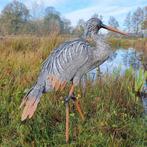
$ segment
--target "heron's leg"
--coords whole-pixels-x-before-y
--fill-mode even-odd
[[[75,105],[77,110],[79,113],[82,120],[84,120],[84,116],[82,111],[81,108],[80,102],[78,100],[74,95],[74,92],[72,96],[73,97],[71,97],[74,102]]]
[[[66,143],[70,142],[69,141],[69,101],[73,93],[74,89],[74,85],[72,84],[70,89],[69,94],[65,99],[66,113],[66,130],[65,134],[66,138]]]
[[[66,130],[65,134],[66,138],[66,143],[70,142],[69,141],[69,102],[67,102],[65,103],[66,107]]]

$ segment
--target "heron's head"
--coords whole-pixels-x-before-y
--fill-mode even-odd
[[[103,24],[101,20],[97,18],[92,18],[88,20],[85,25],[84,37],[86,37],[92,33],[95,34],[97,34],[100,29],[102,28],[115,32],[123,35],[127,35],[128,34],[117,29],[110,26],[108,26],[104,24]]]

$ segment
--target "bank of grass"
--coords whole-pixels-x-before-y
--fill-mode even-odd
[[[42,98],[34,117],[30,120],[23,122],[20,121],[21,110],[18,108],[24,95],[26,90],[34,83],[37,77],[41,64],[51,51],[55,47],[66,39],[66,37],[64,37],[53,35],[45,38],[31,37],[15,37],[3,39],[0,40],[0,118],[0,146],[105,146],[126,146],[147,146],[147,120],[142,115],[143,111],[141,99],[135,95],[135,80],[130,69],[128,70],[124,76],[113,75],[109,76],[105,75],[104,79],[97,79],[95,86],[89,81],[87,85],[87,92],[85,97],[81,96],[80,88],[76,87],[76,94],[81,102],[85,115],[85,122],[81,121],[78,114],[71,113],[70,120],[71,121],[70,128],[70,145],[65,145],[65,107],[63,103],[63,97],[68,94],[68,88],[61,92],[52,92],[44,95]]]
[[[110,43],[112,47],[116,48],[117,47],[121,47],[119,46],[126,48],[131,47],[137,49],[137,50],[145,52],[147,55],[147,38],[117,38],[111,37],[113,38],[108,38],[108,40]]]

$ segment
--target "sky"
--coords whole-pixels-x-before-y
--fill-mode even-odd
[[[84,19],[85,21],[89,19],[93,14],[99,14],[103,16],[103,22],[107,23],[110,16],[114,16],[118,21],[121,27],[122,26],[126,15],[129,11],[133,12],[138,7],[142,7],[147,6],[147,0],[20,0],[18,1],[23,2],[30,10],[35,4],[35,3],[40,5],[43,7],[51,6],[55,7],[56,10],[60,12],[62,16],[70,20],[73,26],[75,26],[79,19]],[[10,2],[14,1],[12,0],[0,0],[0,12],[4,7],[4,6]]]

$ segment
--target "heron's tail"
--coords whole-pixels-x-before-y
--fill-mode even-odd
[[[34,86],[33,86],[23,99],[21,104],[20,107],[21,109],[24,105],[24,107],[21,118],[22,121],[26,119],[28,116],[29,120],[33,115],[35,111],[40,100],[40,98],[42,95],[43,91],[43,87],[41,86],[36,85]]]

